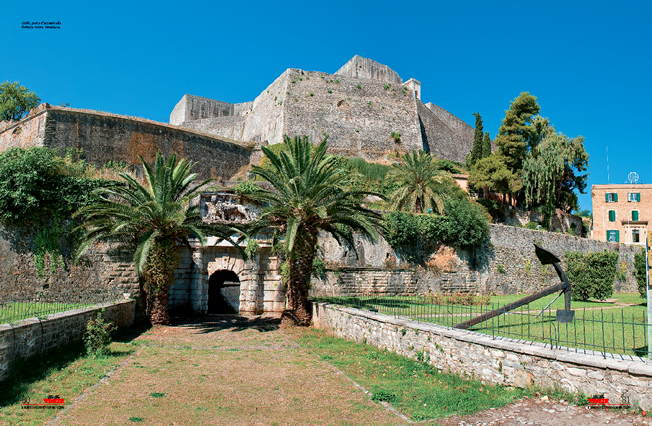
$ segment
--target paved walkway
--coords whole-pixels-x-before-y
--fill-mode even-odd
[[[331,365],[307,349],[298,346],[294,338],[300,331],[285,331],[279,328],[280,319],[271,317],[251,318],[222,316],[208,321],[157,328],[137,337],[143,346],[107,378],[71,403],[52,423],[59,425],[118,425],[133,424],[156,425],[404,425],[412,423],[391,409],[375,402],[362,389]],[[443,425],[549,425],[562,426],[651,424],[642,422],[643,417],[593,411],[538,399],[518,403],[465,418],[449,418],[438,421]],[[439,423],[430,421],[417,424],[428,425]]]

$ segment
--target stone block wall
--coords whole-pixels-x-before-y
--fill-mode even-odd
[[[8,376],[11,362],[19,358],[26,359],[36,354],[41,353],[81,340],[85,332],[88,321],[96,317],[98,311],[102,308],[106,309],[104,319],[119,327],[128,327],[134,324],[136,304],[134,300],[126,300],[113,304],[102,304],[87,308],[75,310],[49,315],[45,318],[32,318],[14,323],[0,325],[0,381]]]
[[[58,266],[53,273],[51,258],[46,257],[43,274],[39,276],[35,263],[34,251],[35,247],[34,239],[38,230],[18,227],[5,227],[0,224],[0,301],[22,300],[29,301],[81,303],[96,303],[121,299],[124,293],[139,295],[139,280],[133,267],[133,252],[111,244],[99,243],[90,248],[77,265],[71,262],[70,247],[60,246],[66,266]]]
[[[566,251],[590,252],[608,250],[617,252],[619,256],[618,268],[625,268],[626,281],[614,280],[614,292],[637,293],[634,265],[634,254],[640,251],[640,247],[614,243],[603,242],[561,234],[500,225],[490,225],[490,240],[479,249],[472,251],[457,249],[443,245],[435,245],[419,264],[408,262],[381,237],[376,243],[367,238],[357,238],[355,252],[351,247],[341,246],[331,237],[324,233],[320,234],[321,255],[328,267],[324,277],[312,279],[312,295],[361,294],[375,292],[399,294],[464,292],[487,294],[529,294],[558,282],[558,278],[552,266],[542,266],[536,257],[533,242],[557,255],[563,262]]]
[[[193,169],[198,175],[199,179],[213,178],[230,179],[241,168],[249,164],[251,153],[250,148],[209,135],[153,121],[94,111],[55,107],[44,104],[34,110],[23,120],[0,130],[0,151],[13,147],[42,146],[61,149],[72,148],[82,149],[84,158],[91,164],[101,166],[111,160],[120,161],[136,166],[140,164],[139,155],[149,162],[154,161],[156,153],[160,151],[166,156],[175,153],[180,157],[197,163]]]
[[[469,331],[453,329],[438,325],[396,318],[387,315],[327,304],[315,303],[313,313],[314,326],[339,337],[370,345],[412,358],[424,358],[432,365],[439,369],[490,383],[523,388],[534,385],[544,388],[559,388],[572,392],[581,392],[586,395],[603,394],[611,400],[621,401],[624,396],[644,410],[652,410],[652,362],[647,359],[617,355],[559,349],[551,349],[550,345],[497,338]]]

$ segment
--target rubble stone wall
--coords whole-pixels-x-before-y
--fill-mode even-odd
[[[130,327],[134,322],[135,318],[136,300],[124,300],[113,304],[102,304],[82,309],[73,310],[50,315],[45,318],[32,318],[9,324],[0,324],[0,381],[9,375],[11,362],[19,358],[26,359],[36,354],[45,352],[70,343],[80,341],[85,333],[88,321],[96,317],[98,310],[105,308],[104,318],[107,322],[111,322],[118,327]]]
[[[432,365],[441,370],[496,384],[523,388],[534,385],[544,388],[560,388],[572,392],[582,392],[586,395],[602,394],[614,402],[620,402],[624,397],[644,410],[652,410],[652,396],[649,391],[652,386],[652,361],[640,358],[591,352],[581,353],[557,348],[551,350],[550,345],[497,338],[465,330],[458,330],[438,325],[413,321],[367,311],[315,302],[313,309],[313,320],[316,327],[323,329],[335,336],[385,349],[410,358],[425,358]]]

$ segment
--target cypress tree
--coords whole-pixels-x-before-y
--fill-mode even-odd
[[[472,149],[470,158],[469,165],[472,166],[479,160],[482,158],[483,150],[483,126],[481,117],[479,113],[472,113],[476,118],[475,124],[474,143]]]
[[[506,115],[500,127],[498,136],[496,138],[495,142],[504,158],[507,166],[513,173],[520,173],[528,151],[528,147],[533,145],[533,141],[536,137],[536,130],[531,126],[532,118],[541,111],[536,98],[527,92],[522,92],[518,97],[511,102],[510,109],[506,111]]]
[[[489,134],[489,132],[485,132],[482,148],[482,157],[480,158],[485,158],[491,155],[492,152],[491,147],[491,142]]]

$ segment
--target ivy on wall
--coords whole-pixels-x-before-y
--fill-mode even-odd
[[[30,148],[12,148],[0,154],[0,222],[9,227],[28,227],[36,230],[34,251],[35,265],[40,278],[46,273],[46,265],[49,258],[52,272],[64,264],[61,246],[75,241],[70,234],[70,218],[76,210],[93,202],[96,196],[93,190],[117,184],[117,182],[96,177],[100,174],[97,168],[89,166],[81,158],[81,150],[68,149],[62,156],[58,150],[45,147],[32,147]]]

